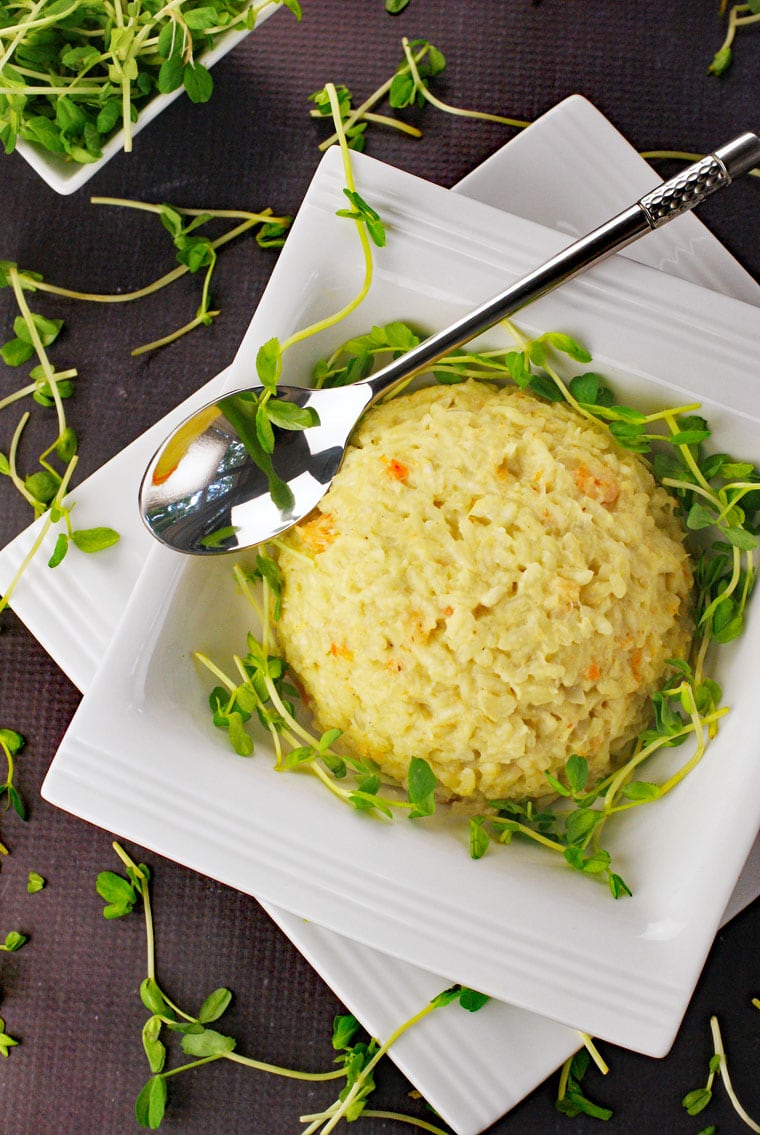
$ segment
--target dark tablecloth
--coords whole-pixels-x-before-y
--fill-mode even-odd
[[[719,80],[706,72],[724,31],[717,0],[617,0],[413,0],[400,17],[387,15],[382,0],[305,0],[302,25],[282,11],[217,65],[212,102],[196,107],[183,97],[137,137],[133,155],[118,155],[82,191],[59,197],[18,157],[0,157],[0,258],[16,260],[51,280],[90,291],[128,290],[160,275],[172,261],[166,244],[141,216],[91,206],[90,193],[205,207],[297,209],[318,161],[321,130],[309,120],[307,96],[329,80],[346,83],[359,98],[388,77],[401,56],[400,36],[426,37],[445,53],[449,64],[435,89],[450,102],[532,120],[568,94],[583,93],[639,148],[704,152],[744,129],[757,128],[760,30],[740,34],[733,68]],[[144,970],[143,929],[139,916],[114,925],[103,920],[93,881],[98,871],[117,867],[109,834],[51,808],[39,797],[39,786],[81,696],[11,612],[0,617],[0,725],[21,731],[28,745],[18,764],[17,783],[29,807],[28,823],[3,815],[0,836],[10,850],[0,872],[0,941],[10,929],[22,929],[31,940],[18,954],[0,954],[0,1016],[21,1044],[0,1062],[0,1130],[16,1135],[100,1135],[136,1132],[132,1103],[147,1074],[140,1034],[145,1015],[136,991]],[[181,1005],[224,983],[236,993],[224,1027],[238,1037],[240,1050],[271,1062],[321,1070],[329,1065],[331,1021],[341,1006],[254,900],[138,848],[129,849],[152,865],[160,976]],[[133,359],[127,349],[188,318],[197,303],[195,282],[185,281],[147,303],[112,310],[47,302],[45,311],[66,316],[66,353],[82,375],[70,414],[80,436],[81,480],[232,359],[274,261],[247,241],[222,253],[213,292],[222,314],[210,327],[153,356]],[[589,1077],[589,1092],[615,1110],[607,1129],[620,1135],[663,1130],[695,1135],[710,1122],[723,1134],[745,1130],[719,1088],[710,1111],[692,1119],[679,1105],[683,1093],[703,1083],[710,1051],[709,1015],[720,1015],[737,1090],[751,1113],[760,1114],[760,1015],[750,999],[760,994],[760,906],[757,902],[720,932],[670,1055],[659,1062],[605,1045],[611,1075]],[[329,1102],[332,1090],[255,1073],[222,1062],[176,1080],[163,1128],[168,1133],[296,1133],[299,1115]],[[371,133],[369,153],[444,186],[452,185],[515,134],[504,126],[454,118],[427,108],[419,117],[425,136],[416,142],[380,129]],[[703,219],[755,277],[760,279],[760,185],[746,179],[700,211]],[[592,1132],[599,1120],[561,1117],[554,1109],[555,1076],[491,1128],[497,1133]],[[384,1063],[374,1106],[426,1114],[393,1064]],[[5,484],[0,505],[0,546],[31,519]],[[28,870],[40,871],[49,882],[40,895],[26,894]],[[388,1120],[361,1119],[366,1135],[399,1129]],[[0,295],[3,338],[8,338],[12,307],[7,292]],[[13,421],[0,417],[0,449],[6,450]],[[2,392],[14,383],[0,367]]]

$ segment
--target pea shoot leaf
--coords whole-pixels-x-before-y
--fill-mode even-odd
[[[435,811],[435,792],[437,785],[437,780],[428,762],[422,758],[415,757],[410,760],[408,772],[408,792],[409,800],[413,806],[410,812],[410,818],[417,818],[432,815]]]
[[[0,1017],[0,1054],[4,1057],[8,1056],[11,1048],[18,1045],[19,1041],[10,1036],[5,1030],[5,1021]]]
[[[88,554],[92,554],[112,546],[118,542],[120,538],[119,533],[108,527],[96,527],[88,529],[73,530],[71,534],[72,543],[81,551]]]
[[[682,1099],[682,1105],[690,1116],[694,1116],[702,1112],[712,1100],[712,1090],[705,1087],[688,1092]]]
[[[489,997],[461,984],[455,984],[443,990],[431,1000],[431,1004],[436,1007],[443,1007],[456,1001],[469,1012],[479,1011],[488,1001]]]
[[[186,1033],[182,1039],[182,1049],[186,1054],[199,1058],[218,1055],[228,1052],[232,1052],[236,1046],[235,1038],[220,1033],[211,1029],[205,1029],[199,1033]]]
[[[153,1130],[158,1129],[163,1121],[168,1095],[166,1080],[161,1075],[153,1075],[144,1086],[137,1098],[135,1105],[135,1117],[138,1124],[143,1127]]]
[[[28,874],[27,889],[27,893],[31,895],[39,892],[45,888],[46,881],[42,875],[32,870]]]
[[[21,949],[28,941],[28,937],[19,931],[11,931],[6,934],[4,941],[0,946],[0,951],[12,953]]]
[[[336,1015],[333,1021],[332,1046],[335,1050],[343,1050],[349,1048],[356,1035],[360,1028],[360,1025],[356,1017],[351,1014]]]
[[[166,1047],[160,1039],[160,1033],[162,1022],[159,1015],[153,1015],[146,1020],[142,1033],[142,1043],[151,1071],[154,1075],[159,1073],[163,1070],[166,1059]]]
[[[232,995],[229,989],[222,987],[213,991],[204,1001],[199,1010],[197,1020],[203,1024],[208,1024],[219,1019],[230,1005]]]
[[[96,885],[97,893],[105,900],[106,904],[102,914],[107,920],[122,917],[131,912],[137,902],[138,896],[136,889],[128,880],[112,871],[104,871],[97,876]]]
[[[385,228],[379,215],[361,196],[357,191],[344,188],[343,192],[353,207],[352,209],[344,209],[335,211],[337,216],[348,218],[365,225],[368,233],[373,242],[379,247],[384,247],[386,240]]]

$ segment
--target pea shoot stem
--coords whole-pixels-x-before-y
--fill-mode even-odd
[[[599,1051],[592,1037],[586,1032],[579,1031],[578,1034],[582,1040],[584,1045],[595,1064],[601,1073],[605,1075],[609,1074],[609,1067]]]
[[[132,356],[136,357],[172,343],[202,325],[207,325],[214,318],[220,314],[220,310],[206,311],[203,315],[197,315],[186,324],[165,336],[135,348],[131,352]]]
[[[373,271],[373,259],[370,242],[365,225],[358,219],[355,223],[363,255],[364,269],[363,281],[356,295],[337,312],[294,333],[281,343],[281,353],[298,343],[340,322],[362,304],[371,286]],[[336,136],[342,154],[344,173],[347,188],[352,192],[356,190],[346,137],[344,124],[341,118],[339,102],[334,84],[329,83],[325,86],[336,128]]]
[[[301,1135],[314,1135],[318,1131],[323,1135],[328,1135],[348,1112],[353,1102],[357,1099],[375,1067],[399,1038],[407,1031],[426,1017],[437,1008],[435,1001],[431,1001],[406,1021],[397,1027],[379,1047],[345,1095],[330,1108],[316,1116],[300,1116],[301,1123],[313,1120]],[[328,1122],[321,1126],[326,1117]]]
[[[388,94],[395,78],[395,73],[374,91],[362,104],[351,112],[342,123],[343,131],[347,132],[366,116],[367,112]],[[340,138],[336,122],[336,131],[320,143],[319,147],[320,151],[325,151]],[[420,62],[431,48],[426,43],[413,57],[416,63]]]
[[[756,1133],[760,1133],[760,1125],[751,1118],[742,1105],[737,1096],[732,1084],[728,1069],[727,1060],[717,1017],[713,1015],[710,1020],[710,1024],[715,1054],[720,1058],[720,1074],[730,1100],[735,1110],[746,1126]]]
[[[179,279],[190,271],[189,267],[183,264],[178,266],[147,285],[129,292],[115,293],[92,293],[79,291],[52,284],[43,280],[34,280],[33,285],[36,290],[76,300],[108,304],[116,304],[135,301],[147,297]],[[265,219],[265,223],[286,223],[290,218],[273,216],[269,210],[258,213],[245,214],[241,213],[178,209],[177,211],[189,215],[207,215],[211,218],[218,216],[246,217],[242,223],[210,241],[211,246],[216,250],[231,242]],[[93,198],[93,203],[116,204],[152,212],[160,211],[160,207],[130,201],[123,199]]]
[[[518,128],[524,128],[528,126],[529,122],[486,112],[475,111],[454,106],[444,102],[436,97],[422,80],[417,65],[417,61],[412,51],[407,37],[403,37],[401,42],[408,67],[414,81],[416,90],[428,102],[436,108],[452,115],[494,122]]]
[[[146,954],[147,976],[155,982],[156,967],[155,962],[155,938],[148,880],[139,866],[135,863],[118,842],[114,842],[112,846],[117,855],[127,868],[131,870],[140,883],[140,894],[143,901],[144,919],[146,931]]]
[[[390,116],[378,114],[368,110],[362,110],[360,117],[367,122],[392,128],[415,138],[422,138],[422,131],[408,123]],[[320,143],[319,149],[323,151],[338,138],[336,134],[325,142]],[[324,117],[318,109],[314,109],[310,111],[311,118],[320,119]],[[356,112],[352,112],[344,121],[347,129]]]
[[[178,1075],[223,1059],[246,1068],[272,1075],[312,1083],[346,1080],[346,1084],[338,1099],[327,1109],[317,1114],[302,1117],[301,1122],[311,1124],[302,1135],[319,1131],[326,1135],[355,1107],[374,1089],[373,1070],[399,1038],[437,1008],[461,996],[464,991],[458,985],[445,990],[395,1029],[383,1044],[372,1038],[369,1045],[350,1047],[353,1032],[359,1023],[353,1018],[345,1018],[351,1023],[344,1043],[333,1041],[345,1056],[337,1061],[341,1066],[322,1072],[309,1072],[282,1066],[235,1052],[233,1038],[205,1029],[205,1021],[218,1019],[232,996],[227,989],[215,990],[196,1018],[181,1010],[157,984],[155,974],[155,942],[149,892],[150,880],[147,871],[137,864],[117,841],[112,847],[126,868],[133,898],[121,913],[128,913],[136,896],[142,899],[144,920],[146,925],[147,977],[141,987],[143,1000],[152,1013],[143,1031],[143,1041],[153,1074],[138,1098],[139,1109],[147,1092],[154,1101],[153,1089],[158,1081],[165,1082]],[[166,1050],[158,1035],[162,1027],[177,1028],[178,1017],[191,1026],[190,1035],[206,1034],[208,1043],[227,1046],[192,1059],[173,1068],[163,1068]],[[436,1135],[446,1135],[440,1128],[423,1120],[390,1112],[364,1112],[390,1118]],[[137,1117],[143,1125],[157,1126],[163,1117],[166,1097],[163,1087],[159,1095],[160,1115],[150,1110],[150,1121]],[[353,1058],[355,1053],[364,1055],[358,1069]],[[99,892],[105,897],[110,893],[99,886]],[[110,873],[104,873],[106,889]],[[204,1015],[205,1006],[209,1006],[208,1015]],[[480,1006],[468,1005],[471,1011]]]
[[[58,437],[62,436],[66,426],[66,418],[55,373],[50,363],[39,333],[37,326],[26,299],[17,267],[13,264],[9,270],[9,277],[17,304],[28,330],[31,341],[42,367],[49,386],[56,410],[58,425]]]
[[[652,150],[640,151],[640,156],[647,160],[682,160],[690,162],[694,162],[698,161],[706,155],[700,153],[662,149],[654,149]],[[760,168],[756,168],[749,171],[749,176],[760,177]]]
[[[345,1070],[341,1068],[334,1069],[327,1072],[308,1072],[272,1064],[241,1055],[233,1051],[220,1054],[225,1058],[235,1063],[284,1078],[296,1079],[311,1082],[321,1082],[345,1078]]]

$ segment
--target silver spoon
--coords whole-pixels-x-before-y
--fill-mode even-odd
[[[298,523],[320,502],[341,464],[349,438],[361,415],[380,397],[514,312],[649,232],[700,203],[707,196],[760,163],[760,137],[745,132],[651,192],[446,329],[439,331],[371,376],[350,386],[316,389],[278,385],[277,398],[315,412],[318,423],[303,430],[277,429],[272,465],[284,487],[272,497],[269,478],[256,462],[255,408],[261,385],[225,395],[190,417],[162,444],[147,468],[140,489],[140,510],[148,529],[163,544],[183,553],[210,555],[256,546]]]

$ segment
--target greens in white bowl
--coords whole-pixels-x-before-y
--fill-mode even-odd
[[[168,4],[154,0],[136,6],[119,1],[100,10],[79,0],[39,0],[20,17],[16,5],[0,4],[0,137],[6,153],[19,152],[53,190],[66,195],[80,188],[118,152],[131,150],[133,137],[183,92],[194,102],[207,102],[214,92],[210,68],[283,4],[300,17],[297,0],[185,0],[180,4]]]

